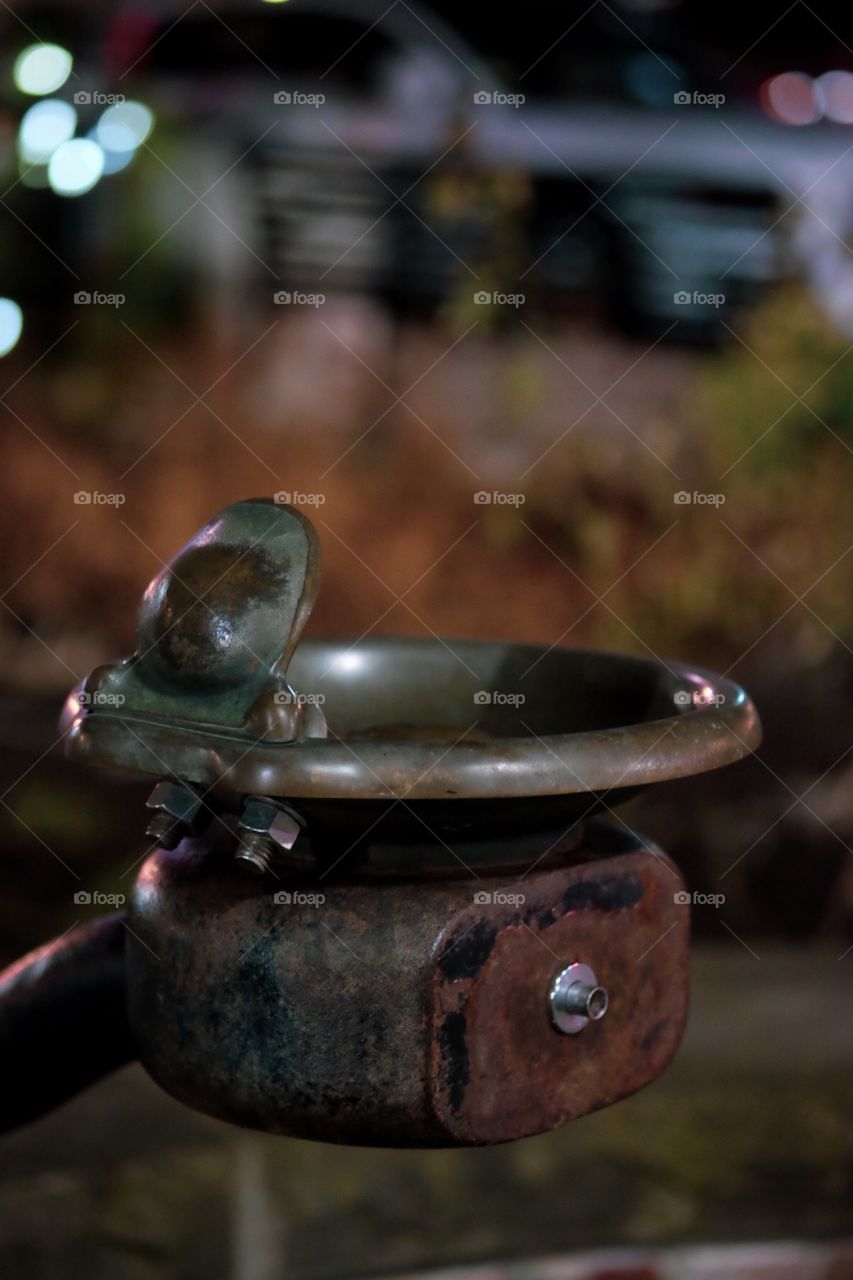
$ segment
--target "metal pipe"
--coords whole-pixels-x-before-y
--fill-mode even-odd
[[[125,1013],[125,912],[120,912],[76,927],[11,964],[0,975],[0,1132],[6,1132],[52,1110],[85,1087],[137,1057]]]

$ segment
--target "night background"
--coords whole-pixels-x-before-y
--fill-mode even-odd
[[[0,641],[0,951],[5,963],[81,921],[80,888],[122,894],[145,847],[143,806],[151,781],[66,763],[56,722],[67,691],[92,667],[132,651],[137,603],[148,580],[210,515],[241,497],[289,493],[316,521],[323,545],[324,578],[309,635],[425,634],[601,648],[689,661],[743,683],[759,708],[766,739],[756,755],[728,770],[646,791],[622,815],[675,858],[693,891],[726,899],[693,909],[694,983],[689,1031],[672,1067],[646,1091],[556,1133],[480,1152],[370,1152],[242,1133],[180,1108],[133,1066],[5,1143],[0,1172],[0,1269],[11,1277],[358,1277],[451,1267],[453,1277],[753,1277],[836,1280],[853,1275],[853,1127],[853,860],[853,521],[853,25],[836,6],[640,1],[496,7],[295,0],[193,4],[0,5],[0,399],[2,406]],[[585,1270],[573,1250],[627,1250]]]

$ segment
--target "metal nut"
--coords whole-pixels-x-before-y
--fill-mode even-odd
[[[184,837],[192,833],[202,809],[202,797],[189,787],[176,782],[163,780],[157,784],[146,802],[146,808],[153,811],[146,829],[146,834],[157,841],[160,847],[167,850],[175,849]]]
[[[240,860],[248,863],[261,873],[268,873],[282,852],[290,851],[302,829],[302,825],[296,814],[283,804],[262,798],[250,797],[246,802],[239,822],[240,842],[236,856]]]
[[[557,1030],[565,1034],[576,1034],[581,1031],[592,1021],[598,1021],[606,1014],[609,1000],[607,991],[599,985],[594,971],[586,964],[574,963],[559,973],[552,983],[549,998],[552,1021]]]

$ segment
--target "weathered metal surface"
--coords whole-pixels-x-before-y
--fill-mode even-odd
[[[129,659],[96,669],[71,695],[65,713],[66,721],[86,717],[94,734],[118,726],[125,744],[135,740],[126,725],[136,722],[143,740],[148,722],[171,725],[191,735],[205,729],[208,736],[263,736],[270,742],[288,743],[305,733],[324,733],[322,714],[314,704],[301,702],[286,680],[288,665],[310,611],[319,581],[319,543],[312,525],[299,511],[265,498],[234,503],[211,519],[149,583],[139,607],[136,653]],[[118,745],[114,763],[133,764]]]
[[[657,1076],[671,1059],[682,1036],[686,1016],[689,913],[674,901],[683,884],[671,861],[646,849],[522,880],[504,891],[525,894],[522,906],[467,907],[444,930],[437,950],[430,1029],[432,1106],[449,1137],[460,1143],[495,1143],[551,1129],[630,1094]],[[568,963],[589,964],[610,998],[605,1019],[589,1023],[578,1036],[563,1036],[554,1029],[548,997],[555,977]]]
[[[684,1021],[687,981],[687,912],[673,903],[681,878],[657,851],[617,829],[594,825],[568,866],[514,880],[497,876],[431,880],[296,877],[263,886],[232,862],[233,837],[220,834],[154,854],[142,868],[130,908],[128,1011],[145,1067],[168,1092],[193,1107],[241,1125],[327,1141],[384,1146],[454,1146],[505,1141],[548,1129],[641,1087],[662,1069],[677,1045]],[[561,1036],[551,1025],[548,996],[555,974],[576,958],[588,959],[612,993],[608,1018],[576,1037]],[[523,905],[500,905],[507,895],[525,895]]]
[[[0,1092],[0,1131],[6,1132],[58,1106],[86,1086],[137,1056],[125,1015],[125,940],[124,913],[118,913],[74,928],[60,938],[24,956],[0,973],[0,1059],[2,1063],[2,1088]]]

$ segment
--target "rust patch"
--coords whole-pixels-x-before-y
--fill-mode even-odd
[[[466,1038],[466,1020],[464,1012],[457,1011],[445,1014],[439,1033],[439,1050],[447,1087],[448,1099],[451,1108],[456,1114],[460,1110],[470,1078],[470,1069]]]
[[[506,908],[474,905],[458,913],[444,932],[433,983],[431,1085],[433,1110],[452,1141],[470,1144],[505,1141],[548,1130],[636,1091],[660,1073],[680,1042],[686,1015],[689,913],[673,899],[682,882],[669,861],[641,851],[536,877],[506,887],[506,893],[525,891],[526,903]],[[576,960],[590,964],[611,996],[607,1016],[574,1036],[560,1034],[551,1023],[548,995],[552,981],[562,968]]]
[[[438,961],[439,968],[446,980],[453,981],[475,977],[488,959],[494,946],[497,934],[497,926],[489,920],[477,919],[463,936],[450,939],[442,949]]]

